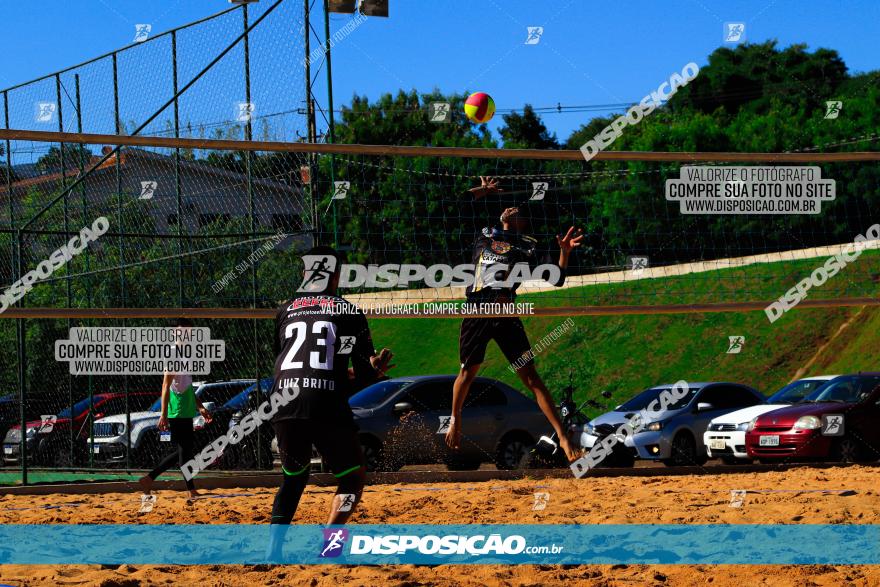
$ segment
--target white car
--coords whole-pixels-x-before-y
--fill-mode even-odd
[[[720,458],[726,463],[731,464],[740,459],[748,459],[745,437],[748,425],[755,418],[761,415],[797,403],[837,375],[822,375],[800,379],[787,385],[768,398],[767,403],[756,405],[725,414],[712,419],[704,436],[704,442],[709,458]]]
[[[93,438],[89,439],[89,446],[94,455],[93,462],[102,465],[125,464],[126,458],[126,447],[130,436],[132,449],[130,456],[133,466],[152,467],[164,451],[164,447],[156,446],[154,441],[162,440],[156,432],[160,415],[161,399],[157,399],[147,411],[134,412],[127,418],[125,414],[117,414],[97,419],[93,425]],[[208,383],[204,382],[193,382],[197,396],[209,411],[222,405],[232,397],[254,383],[253,379],[242,379],[229,381]],[[127,419],[131,426],[131,434],[126,434]],[[203,420],[200,414],[193,421]]]

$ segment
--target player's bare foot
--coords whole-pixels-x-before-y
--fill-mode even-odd
[[[458,424],[457,419],[453,418],[445,435],[445,441],[447,446],[452,449],[458,449],[460,445],[461,432],[459,422]]]

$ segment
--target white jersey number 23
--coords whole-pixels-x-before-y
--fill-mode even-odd
[[[321,359],[321,352],[317,351],[310,352],[309,364],[312,369],[333,370],[333,350],[336,339],[336,326],[333,322],[317,321],[312,325],[312,335],[324,335],[316,338],[316,344],[320,347],[324,347],[324,360]],[[281,367],[281,371],[303,368],[303,362],[294,359],[306,340],[308,327],[305,322],[295,322],[287,325],[284,338],[289,339],[295,337],[292,347],[285,357]]]

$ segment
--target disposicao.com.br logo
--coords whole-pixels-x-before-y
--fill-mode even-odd
[[[558,265],[546,263],[532,267],[525,263],[509,263],[491,259],[478,264],[461,264],[453,266],[445,264],[436,264],[429,266],[418,264],[392,264],[374,265],[340,264],[338,287],[343,288],[406,288],[422,282],[429,288],[466,287],[480,283],[484,287],[498,288],[515,286],[530,281],[544,281],[551,284],[560,282],[562,275]],[[332,277],[337,271],[336,259],[329,255],[303,255],[304,270],[303,282],[297,291],[301,293],[316,293],[325,291]]]
[[[500,534],[477,534],[468,536],[459,534],[449,535],[383,535],[375,536],[354,534],[345,537],[350,545],[347,555],[462,555],[481,556],[485,555],[560,554],[564,548],[555,544],[536,546],[529,546],[524,536],[515,534],[504,537]],[[329,545],[326,534],[321,556],[326,557],[324,553]]]

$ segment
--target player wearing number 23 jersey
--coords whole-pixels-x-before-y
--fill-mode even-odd
[[[277,422],[290,419],[326,420],[338,424],[352,421],[352,413],[347,401],[353,393],[376,380],[379,376],[369,361],[375,353],[366,317],[355,305],[335,295],[303,293],[291,299],[279,308],[276,318],[275,341],[274,392],[286,388],[299,388],[297,398],[280,408],[273,420]],[[353,367],[354,381],[349,381],[349,364]]]
[[[273,400],[279,394],[287,399],[272,419],[278,444],[284,477],[273,504],[271,548],[273,552],[282,545],[284,529],[290,524],[308,480],[313,446],[320,453],[324,465],[337,477],[339,484],[327,524],[341,524],[346,522],[360,498],[365,480],[365,463],[348,399],[353,393],[381,378],[388,369],[392,354],[388,348],[376,354],[365,315],[353,304],[336,295],[340,273],[339,254],[329,247],[315,247],[303,257],[306,269],[299,293],[279,307],[276,319]]]

